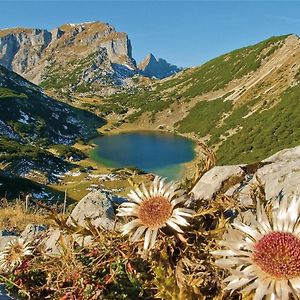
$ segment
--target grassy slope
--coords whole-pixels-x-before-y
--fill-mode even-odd
[[[296,86],[285,91],[281,96],[281,101],[271,108],[266,106],[261,107],[259,111],[245,118],[250,113],[253,106],[260,101],[259,95],[245,104],[235,107],[229,102],[225,102],[221,99],[199,102],[191,109],[186,117],[176,124],[178,131],[182,133],[195,132],[199,137],[210,136],[209,144],[213,146],[222,143],[216,152],[220,163],[224,164],[241,162],[250,163],[264,158],[284,148],[298,145],[300,140],[300,133],[297,126],[300,122],[299,106],[297,102],[300,96],[300,87]],[[256,70],[261,66],[262,60],[273,54],[282,44],[287,35],[270,38],[255,45],[236,50],[216,58],[197,68],[186,70],[180,75],[157,84],[153,90],[144,91],[133,94],[126,94],[114,96],[101,106],[103,110],[119,112],[128,108],[134,108],[138,111],[129,117],[129,121],[135,121],[143,112],[147,112],[154,120],[156,112],[166,109],[175,101],[187,101],[197,96],[224,88],[232,79],[238,79]],[[220,120],[227,113],[231,114],[220,123]],[[299,81],[300,76],[298,72]]]
[[[194,132],[199,135],[203,136],[207,134],[210,134],[213,129],[222,115],[222,114],[231,109],[232,105],[231,102],[224,102],[223,99],[217,99],[217,100],[206,102],[208,101],[203,101],[196,104],[190,111],[186,118],[184,118],[179,124],[178,131],[182,133]]]
[[[155,89],[151,90],[139,91],[135,93],[114,95],[108,99],[105,104],[92,106],[101,110],[105,115],[112,112],[121,113],[126,112],[129,108],[133,108],[137,110],[134,114],[130,116],[129,121],[135,121],[143,112],[147,112],[152,115],[169,107],[175,101],[187,101],[192,98],[203,94],[207,92],[217,90],[223,88],[228,83],[234,79],[238,79],[247,74],[258,69],[260,67],[262,60],[272,54],[280,45],[287,36],[285,35],[271,38],[252,46],[242,48],[223,55],[206,63],[199,67],[194,69],[189,69],[182,72],[181,75],[159,83],[155,85]],[[270,49],[265,53],[263,50],[267,48]]]
[[[285,91],[282,95],[282,99],[278,104],[271,108],[252,115],[244,119],[239,118],[239,122],[235,122],[244,128],[231,137],[222,144],[217,153],[220,163],[237,163],[241,161],[249,163],[262,159],[284,148],[293,147],[299,145],[300,141],[300,132],[299,128],[300,120],[300,107],[299,103],[300,95],[300,84]]]
[[[222,88],[227,84],[234,79],[238,79],[249,73],[258,69],[261,65],[262,60],[272,54],[280,45],[280,44],[287,36],[282,36],[272,37],[255,45],[247,47],[241,48],[216,58],[195,69],[196,70],[182,79],[192,85],[180,95],[191,99],[192,98],[210,91],[218,90]],[[269,48],[267,54],[262,50]]]
[[[13,73],[0,66],[0,120],[8,124],[13,131],[20,137],[15,140],[0,134],[0,162],[5,171],[18,176],[31,170],[39,171],[42,175],[35,178],[44,180],[44,176],[53,178],[52,174],[73,167],[70,163],[59,158],[71,156],[75,157],[84,156],[81,152],[72,147],[59,144],[71,143],[78,139],[88,139],[96,134],[96,128],[103,124],[104,121],[89,112],[75,108],[43,95],[38,88],[21,77]],[[19,191],[25,191],[33,188],[30,182],[20,178],[8,179],[4,177],[0,177],[0,198],[7,191],[16,191],[16,197]],[[59,157],[57,157],[50,152],[53,148]]]
[[[291,147],[299,145],[300,139],[300,133],[299,129],[300,119],[300,108],[299,104],[300,92],[300,85],[288,89],[282,94],[281,99],[276,105],[270,108],[266,107],[256,113],[252,114],[245,118],[252,108],[259,100],[259,98],[253,100],[233,110],[230,115],[219,125],[220,116],[222,112],[229,111],[231,106],[230,102],[224,102],[220,99],[208,102],[200,102],[190,111],[189,115],[180,122],[179,133],[193,132],[198,133],[200,137],[208,134],[212,136],[208,143],[212,146],[223,140],[222,144],[217,151],[217,156],[220,164],[229,164],[241,162],[250,163],[264,158],[284,148]],[[231,129],[237,129],[237,134],[229,135]]]

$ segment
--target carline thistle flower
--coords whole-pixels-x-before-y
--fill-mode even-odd
[[[133,243],[140,239],[145,232],[144,245],[145,250],[152,248],[155,243],[159,229],[168,226],[178,232],[183,233],[183,232],[180,226],[188,226],[189,224],[185,218],[190,217],[194,214],[193,210],[184,207],[176,208],[177,205],[186,201],[184,194],[185,190],[178,190],[178,183],[170,182],[165,184],[166,178],[163,178],[156,176],[149,190],[147,190],[144,184],[132,191],[128,194],[129,202],[122,203],[118,209],[118,213],[117,216],[123,216],[134,217],[134,219],[121,227],[122,235],[131,234],[130,239]]]
[[[0,271],[7,272],[9,272],[13,270],[19,266],[22,262],[25,257],[30,256],[33,254],[32,250],[33,250],[31,246],[29,241],[25,241],[25,240],[21,238],[17,238],[17,239],[12,241],[8,243],[4,250],[0,252]]]
[[[291,294],[296,299],[300,299],[300,198],[294,197],[289,203],[287,197],[282,200],[277,208],[273,208],[271,216],[269,218],[264,207],[258,202],[256,216],[252,214],[253,220],[249,226],[238,221],[234,221],[231,228],[228,229],[221,244],[226,249],[213,251],[212,254],[224,257],[216,261],[217,265],[224,268],[228,268],[232,274],[224,280],[228,283],[226,289],[233,291],[239,289],[246,294],[254,291],[253,299],[257,300],[264,299],[276,299],[287,300]]]

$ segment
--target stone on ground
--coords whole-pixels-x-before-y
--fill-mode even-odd
[[[243,165],[221,166],[214,167],[201,178],[192,190],[195,199],[212,199],[219,193],[224,193],[229,196],[237,195],[241,205],[247,206],[253,204],[250,196],[251,186],[258,183],[257,178],[265,187],[266,199],[268,200],[277,197],[286,197],[290,198],[296,195],[300,195],[300,146],[297,147],[283,150],[262,161],[263,162],[256,165],[259,166],[246,173]]]

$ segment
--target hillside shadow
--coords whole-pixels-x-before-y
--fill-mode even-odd
[[[2,174],[4,173],[0,173],[0,199],[4,197],[8,200],[20,199],[24,200],[26,195],[29,193],[39,194],[44,193],[45,197],[42,201],[54,203],[58,204],[63,203],[64,199],[64,193],[54,189],[48,186],[37,183],[31,180],[25,178],[15,177],[9,177]],[[73,198],[67,197],[67,205],[77,202]]]

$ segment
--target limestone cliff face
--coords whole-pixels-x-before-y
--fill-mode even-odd
[[[30,30],[16,29],[9,32],[6,30],[0,32],[0,64],[9,69],[13,70],[19,74],[23,74],[27,69],[32,67],[36,65],[40,60],[44,49],[48,46],[51,41],[51,33],[45,30],[34,29]]]
[[[140,72],[143,76],[152,78],[153,77],[158,79],[162,79],[170,76],[182,70],[176,66],[169,63],[165,60],[160,58],[156,59],[154,55],[150,53],[146,57],[138,66],[140,70]]]
[[[70,24],[66,24],[54,29],[50,31],[38,29],[28,29],[20,28],[0,30],[0,64],[9,69],[21,75],[27,79],[46,88],[53,89],[62,89],[66,91],[72,91],[78,89],[84,91],[90,88],[86,83],[92,83],[101,87],[121,85],[125,84],[123,79],[134,76],[138,72],[135,61],[132,57],[132,50],[130,41],[126,33],[117,32],[113,26],[105,23],[93,22],[94,23]]]

